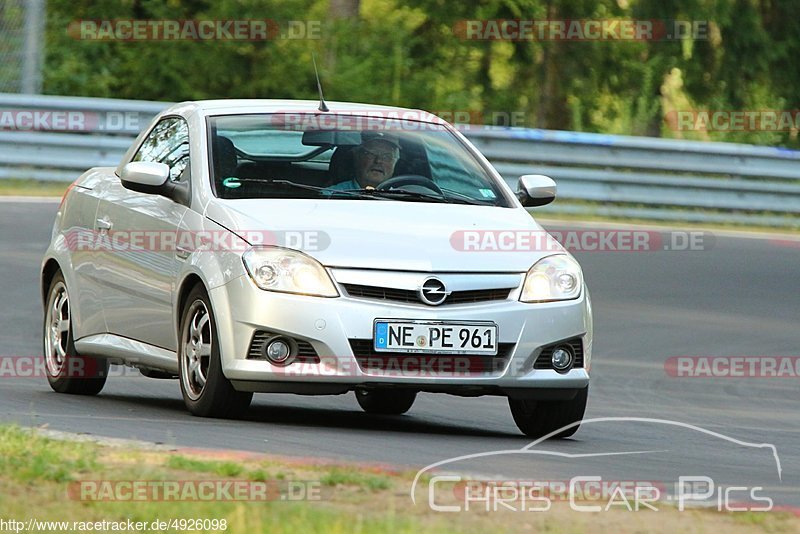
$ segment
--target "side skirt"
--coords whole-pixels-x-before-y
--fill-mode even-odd
[[[113,360],[121,360],[119,363],[139,368],[159,370],[174,374],[178,374],[178,363],[177,354],[172,351],[113,334],[99,334],[85,337],[75,341],[76,350],[82,355]]]

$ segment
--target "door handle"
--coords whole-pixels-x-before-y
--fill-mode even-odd
[[[109,231],[113,227],[113,223],[106,217],[96,219],[96,229],[102,232],[105,231]]]

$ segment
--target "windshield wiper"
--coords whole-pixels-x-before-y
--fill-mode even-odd
[[[440,203],[450,203],[470,205],[489,205],[489,204],[471,199],[449,196],[444,196],[436,194],[430,194],[400,189],[360,189],[348,191],[357,191],[361,193],[389,199],[398,200],[420,201]]]
[[[442,188],[442,191],[448,193],[448,198],[452,198],[454,200],[459,201],[464,204],[474,205],[497,206],[497,202],[493,200],[488,200],[476,199],[462,193],[446,188]],[[450,195],[456,195],[455,199]]]

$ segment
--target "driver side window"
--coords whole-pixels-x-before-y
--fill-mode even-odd
[[[166,164],[170,167],[170,179],[175,182],[182,179],[183,175],[189,164],[189,144],[188,125],[182,118],[170,117],[162,120],[154,127],[137,152],[132,161],[158,162]]]

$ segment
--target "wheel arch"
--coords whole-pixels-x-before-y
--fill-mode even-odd
[[[184,277],[179,286],[177,294],[175,313],[173,314],[175,323],[174,325],[176,333],[180,327],[180,319],[188,296],[194,287],[199,285],[205,288],[206,292],[208,292],[208,288],[203,279],[200,275],[194,272],[190,272]]]
[[[61,271],[61,266],[55,258],[49,258],[43,265],[41,273],[41,293],[43,305],[46,305],[48,295],[47,294],[53,279],[57,272]]]

